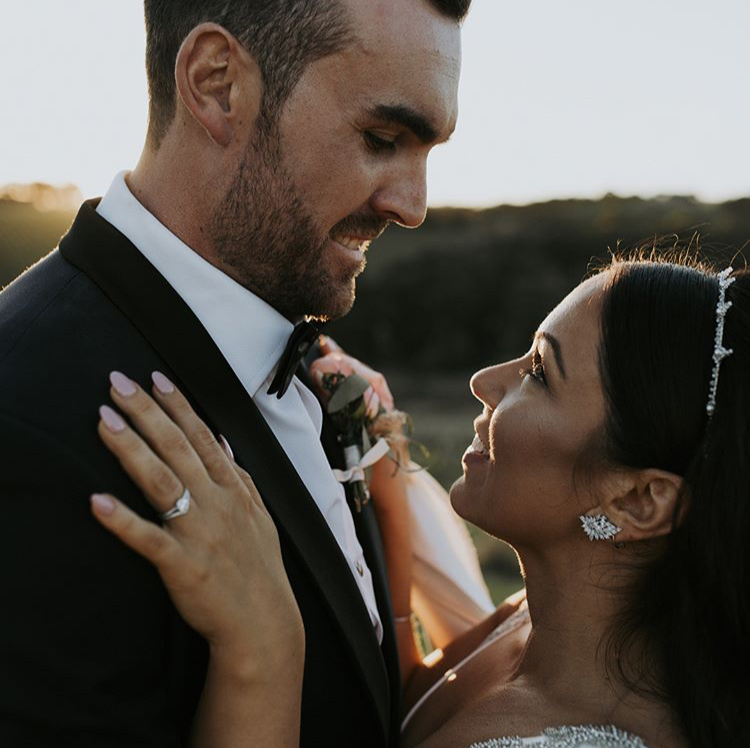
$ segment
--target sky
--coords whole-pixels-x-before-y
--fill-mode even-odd
[[[474,0],[465,28],[458,130],[449,143],[434,150],[428,168],[429,205],[486,206],[503,203],[521,204],[555,198],[598,197],[608,192],[625,195],[691,194],[710,202],[750,195],[750,93],[748,86],[747,32],[750,27],[750,1],[739,0]],[[143,144],[147,111],[142,0],[29,0],[5,4],[0,27],[0,69],[4,70],[0,139],[0,184],[34,182],[76,183],[87,197],[104,193],[116,171],[134,167]]]

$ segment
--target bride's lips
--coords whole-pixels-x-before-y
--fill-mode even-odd
[[[465,452],[462,459],[463,464],[467,466],[489,462],[489,454],[482,440],[478,434],[476,434],[472,443]]]

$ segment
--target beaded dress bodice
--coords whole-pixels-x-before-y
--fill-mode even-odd
[[[641,739],[636,736],[621,730],[613,726],[599,726],[586,725],[582,726],[566,726],[546,729],[540,736],[526,738],[516,737],[506,737],[496,738],[472,744],[469,748],[647,748]]]
[[[492,738],[488,740],[472,743],[468,748],[648,748],[644,742],[637,736],[620,729],[613,725],[578,725],[546,728],[541,735],[530,737],[513,736]],[[472,652],[445,673],[417,702],[406,716],[402,725],[402,732],[406,727],[414,715],[444,683],[450,682],[457,672],[488,647],[525,623],[529,620],[528,609],[524,606],[503,622]]]

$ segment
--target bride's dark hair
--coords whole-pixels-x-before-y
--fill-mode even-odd
[[[716,273],[696,264],[637,260],[613,262],[606,287],[601,322],[600,367],[608,408],[604,432],[604,452],[610,463],[635,468],[659,468],[684,476],[684,487],[670,536],[641,553],[642,573],[638,573],[606,646],[606,662],[631,689],[656,695],[671,705],[692,748],[736,748],[750,746],[750,505],[750,270],[738,271],[726,297],[733,304],[726,317],[724,345],[735,352],[721,364],[715,415],[709,420],[706,413],[712,367],[719,287]]]

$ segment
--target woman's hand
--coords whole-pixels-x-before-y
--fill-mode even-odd
[[[249,475],[233,462],[178,390],[162,374],[154,373],[153,398],[125,376],[116,372],[110,376],[112,401],[129,418],[132,427],[109,406],[100,408],[99,436],[160,514],[172,508],[187,488],[192,500],[187,514],[166,521],[162,527],[142,518],[111,495],[93,495],[91,501],[94,516],[113,534],[156,566],[174,602],[186,622],[208,640],[214,659],[224,658],[229,668],[243,669],[245,675],[266,674],[278,667],[302,669],[304,635],[300,614],[283,567],[277,532]]]
[[[320,345],[320,350],[323,355],[310,364],[310,373],[313,380],[318,387],[319,393],[324,399],[330,395],[321,386],[322,377],[326,373],[339,373],[347,376],[355,374],[369,382],[370,386],[364,397],[372,418],[376,416],[381,405],[386,412],[392,411],[394,407],[394,399],[384,375],[380,373],[346,353],[329,337],[323,336]]]

